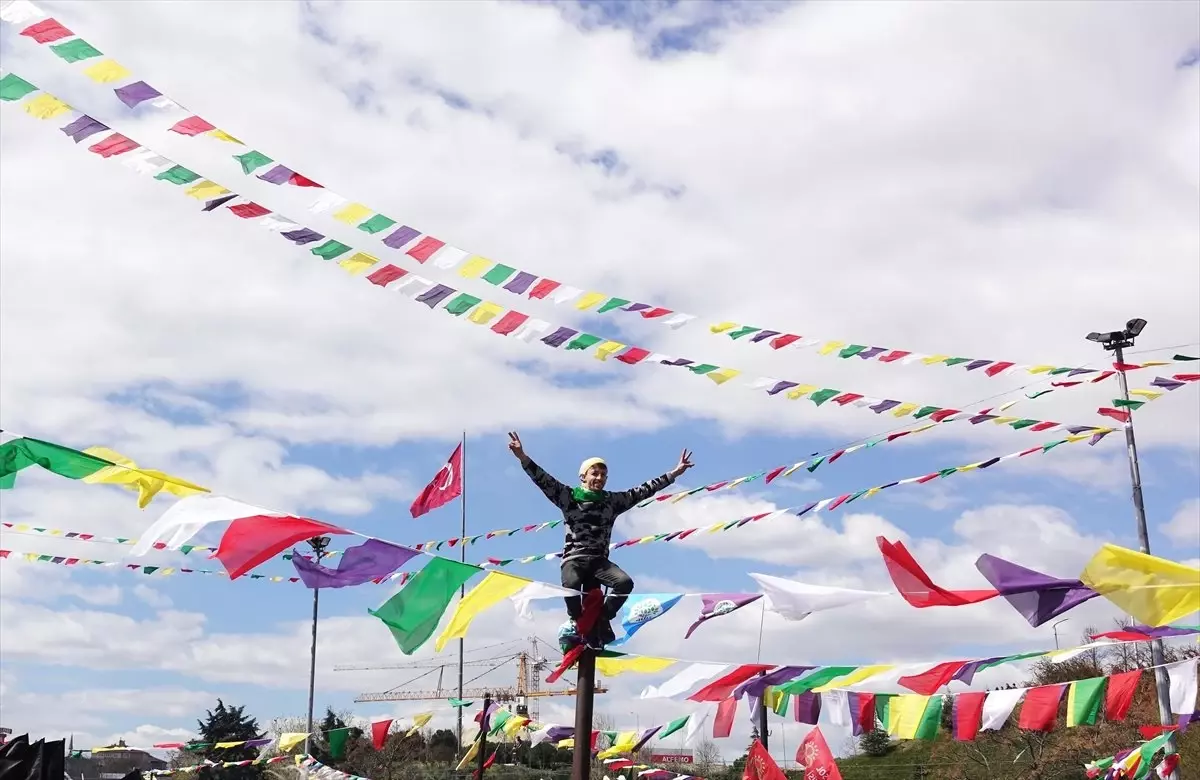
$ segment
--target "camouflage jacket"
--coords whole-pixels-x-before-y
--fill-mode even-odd
[[[528,458],[522,465],[524,470],[534,483],[562,513],[565,527],[565,541],[562,560],[589,557],[608,558],[612,532],[616,518],[640,502],[652,496],[674,482],[674,477],[669,474],[662,475],[629,490],[619,492],[601,491],[603,497],[597,501],[582,501],[574,498],[572,488],[560,482]]]

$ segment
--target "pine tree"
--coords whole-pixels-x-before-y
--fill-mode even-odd
[[[218,698],[217,707],[207,711],[206,719],[198,721],[199,741],[210,746],[220,742],[233,742],[259,739],[263,737],[256,720],[244,714],[244,706],[230,707]],[[200,757],[215,762],[250,760],[258,757],[258,749],[245,747],[222,749],[210,747],[197,752]],[[248,766],[223,769],[221,775],[222,780],[259,780],[263,775],[262,766]]]
[[[317,728],[319,735],[315,735],[310,741],[310,750],[313,756],[322,763],[330,766],[334,766],[345,760],[346,755],[350,750],[363,736],[362,728],[350,727],[345,739],[342,756],[334,757],[328,732],[347,728],[347,724],[343,717],[333,711],[332,707],[328,707],[325,715]]]
[[[875,729],[860,736],[859,747],[866,756],[879,757],[887,755],[891,749],[891,741],[887,732],[880,729]]]

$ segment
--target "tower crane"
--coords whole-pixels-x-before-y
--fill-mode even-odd
[[[513,661],[517,662],[516,685],[503,687],[484,687],[464,688],[463,696],[467,698],[479,698],[489,692],[493,700],[504,703],[516,702],[515,713],[538,721],[540,714],[539,699],[555,696],[575,696],[575,687],[542,690],[542,676],[553,664],[540,651],[539,644],[546,644],[531,636],[529,649],[491,658],[464,660],[463,666],[489,667],[468,682],[472,682]],[[398,669],[426,669],[422,673],[387,691],[361,694],[355,698],[355,702],[415,701],[446,699],[458,696],[457,686],[447,690],[443,685],[446,668],[457,669],[457,661],[438,664],[416,663],[363,666],[343,665],[335,666],[335,671],[356,671]],[[437,672],[437,684],[434,689],[404,690],[405,686],[430,675]],[[607,688],[598,682],[595,688],[597,694],[607,693]]]

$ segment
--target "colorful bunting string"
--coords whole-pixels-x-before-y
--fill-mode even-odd
[[[1125,424],[1131,421],[1133,412],[1147,403],[1159,399],[1165,392],[1169,392],[1179,389],[1187,384],[1200,381],[1200,374],[1194,373],[1180,373],[1167,377],[1156,377],[1151,383],[1151,388],[1142,388],[1130,390],[1129,395],[1137,397],[1128,400],[1121,398],[1112,400],[1113,407],[1102,407],[1097,409],[1097,413],[1101,415]]]
[[[792,506],[729,521],[718,522],[705,527],[684,528],[610,544],[611,549],[658,542],[680,541],[700,532],[714,533],[739,529],[749,524],[792,514],[799,516],[825,511],[831,511],[861,499],[869,498],[884,490],[904,485],[922,485],[954,475],[989,468],[1000,463],[1036,454],[1046,454],[1061,445],[1090,440],[1094,444],[1113,430],[1106,429],[1098,433],[1080,433],[1019,451],[960,466],[951,467],[820,500],[803,505]],[[484,565],[505,566],[515,563],[522,564],[561,557],[561,551],[546,554],[510,559],[489,558]],[[666,499],[656,496],[651,502]]]
[[[22,12],[11,14],[4,20],[13,25],[26,25],[17,36],[50,48],[65,64],[81,63],[75,67],[94,84],[106,86],[131,111],[147,106],[167,116],[170,131],[192,139],[202,136],[237,147],[233,156],[241,173],[274,184],[320,189],[320,195],[309,210],[315,213],[330,212],[333,219],[376,237],[393,250],[466,279],[480,280],[507,294],[549,301],[591,314],[628,313],[678,330],[699,317],[652,304],[636,302],[636,298],[610,295],[567,284],[457,248],[349,198],[340,195],[264,153],[254,149],[136,77],[133,73],[101,52],[27,1]],[[766,344],[776,351],[785,348],[815,348],[818,355],[845,360],[855,358],[885,363],[958,366],[993,377],[1020,372],[1037,375],[1074,377],[1094,373],[1099,369],[1022,364],[1013,361],[959,357],[949,353],[931,354],[795,334],[731,321],[721,321],[710,324],[705,331],[741,343]],[[270,212],[257,204],[245,203],[242,210],[266,217]]]
[[[477,325],[488,325],[491,332],[526,342],[536,338],[546,346],[567,351],[586,351],[604,362],[610,357],[627,366],[646,364],[683,368],[718,385],[727,384],[792,400],[806,398],[819,407],[830,401],[835,405],[869,409],[878,415],[889,411],[895,417],[927,418],[936,423],[970,420],[975,424],[986,422],[1039,433],[1065,429],[1104,430],[1097,426],[1071,426],[1054,421],[975,413],[908,401],[872,397],[864,394],[764,376],[734,380],[742,375],[742,370],[664,354],[534,318],[386,263],[365,278],[374,284],[398,290],[404,297]],[[298,246],[315,245],[309,253],[326,260],[337,260],[340,268],[355,276],[378,264],[379,259],[301,225],[251,202],[230,203],[240,197],[222,186],[174,163],[156,152],[116,133],[87,148],[93,153],[108,157],[132,153],[131,165],[158,179],[184,188],[184,194],[206,202],[205,211],[222,208],[244,219],[254,219],[259,226],[281,235]],[[9,102],[27,99],[32,84],[11,73],[0,79],[0,99]],[[45,111],[38,95],[23,102],[27,113],[45,119],[73,111],[68,105],[42,92],[41,96],[55,100],[55,111]],[[84,114],[61,129],[72,137],[81,132],[80,124],[93,135],[108,129]],[[422,242],[417,242],[408,252],[415,253]],[[441,264],[443,251],[433,264]],[[121,143],[114,145],[113,139],[119,135]]]

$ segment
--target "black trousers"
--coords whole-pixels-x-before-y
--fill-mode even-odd
[[[564,561],[561,566],[561,583],[564,588],[586,592],[596,587],[605,586],[609,587],[609,594],[604,603],[605,616],[610,620],[616,617],[634,587],[634,583],[627,573],[606,558],[588,557]],[[582,612],[582,596],[574,596],[565,598],[568,615],[574,620],[578,619]]]

